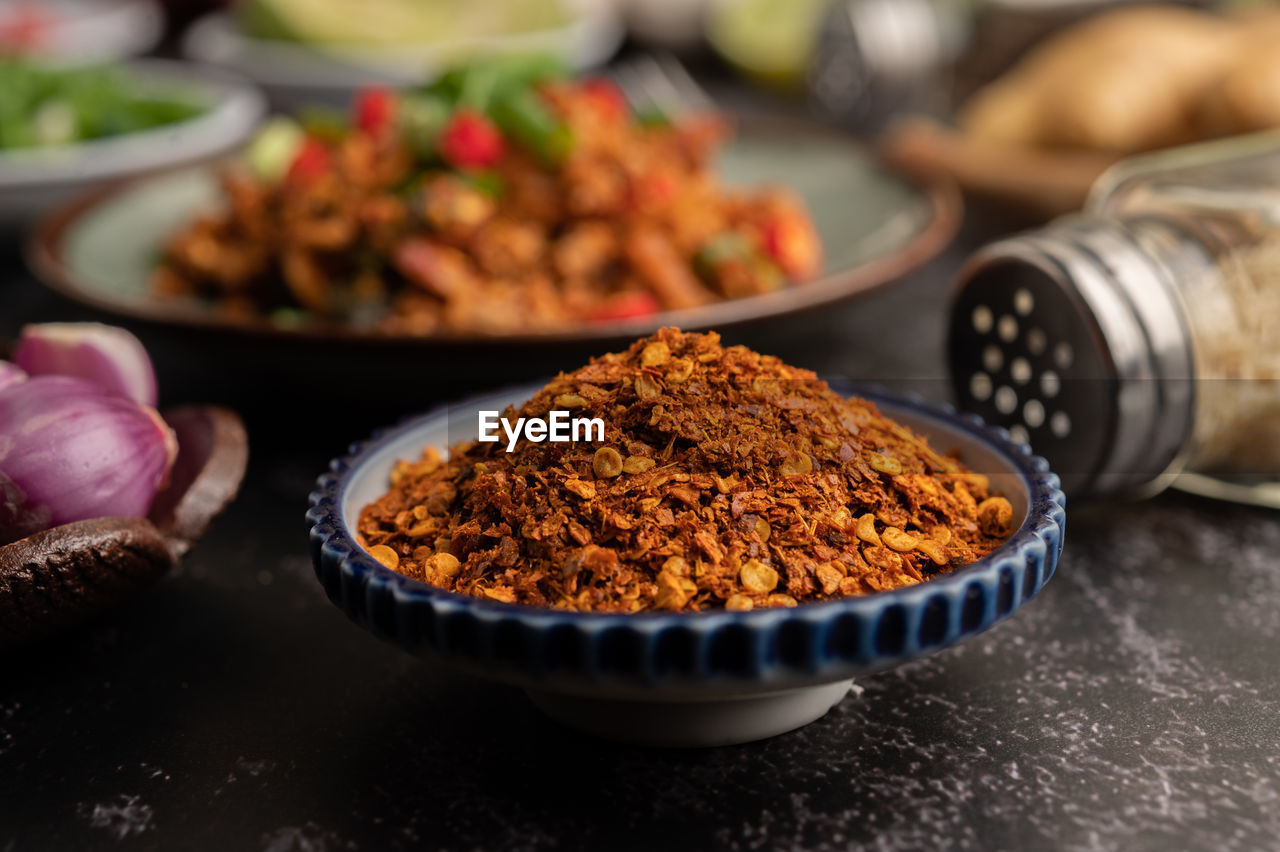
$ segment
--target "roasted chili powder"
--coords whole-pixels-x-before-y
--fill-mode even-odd
[[[419,462],[400,461],[393,471],[390,491],[360,513],[359,536],[377,559],[404,574],[460,593],[512,603],[596,611],[742,609],[865,594],[919,583],[984,556],[1007,537],[1015,520],[1008,500],[990,494],[988,479],[930,448],[923,438],[882,415],[871,402],[841,397],[811,373],[741,347],[721,347],[718,335],[664,329],[620,353],[601,356],[576,372],[561,374],[520,409],[503,415],[545,418],[552,409],[605,420],[606,441],[589,444],[521,441],[509,454],[503,444],[471,442],[454,447],[447,460],[430,447]]]

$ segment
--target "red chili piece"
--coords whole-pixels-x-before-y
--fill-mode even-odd
[[[456,112],[444,129],[439,143],[441,154],[446,161],[457,168],[466,169],[486,168],[494,166],[502,157],[505,147],[502,135],[493,123],[480,113],[468,109]]]

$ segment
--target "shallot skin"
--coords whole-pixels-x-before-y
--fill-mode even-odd
[[[62,376],[37,376],[0,389],[0,484],[4,503],[0,508],[0,544],[32,533],[31,525],[43,522],[44,527],[107,516],[146,517],[157,492],[164,484],[178,451],[175,435],[154,409],[109,393],[85,380]]]
[[[92,382],[109,393],[127,398],[143,405],[155,407],[158,396],[157,383],[152,363],[142,343],[126,329],[97,323],[47,323],[26,325],[23,329],[13,357],[14,364],[32,377],[51,375],[73,376]]]

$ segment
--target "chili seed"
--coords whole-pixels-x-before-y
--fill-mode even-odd
[[[881,536],[884,545],[895,551],[902,552],[910,552],[916,548],[916,538],[896,527],[890,526],[885,529]]]
[[[779,386],[776,380],[763,376],[757,376],[752,379],[751,387],[754,392],[764,395],[776,395],[779,390]]]
[[[691,572],[691,567],[685,558],[678,556],[672,556],[665,560],[661,570],[666,573],[681,577],[688,577]]]
[[[739,579],[744,589],[753,594],[763,594],[771,591],[777,586],[779,579],[778,571],[758,560],[752,559],[743,564],[739,573]]]
[[[647,373],[642,373],[635,379],[635,390],[639,399],[643,401],[649,401],[658,398],[662,393],[662,388],[659,382],[654,377]]]
[[[925,554],[935,564],[939,566],[946,565],[950,559],[944,546],[935,540],[931,539],[921,539],[916,542],[916,549]]]
[[[978,523],[983,532],[991,536],[1006,536],[1012,531],[1013,521],[1013,509],[1011,504],[1005,497],[989,497],[978,504],[977,509]]]
[[[780,473],[787,476],[794,475],[804,475],[812,472],[813,468],[812,458],[807,453],[796,453],[795,455],[787,458],[778,469]]]
[[[449,553],[437,553],[427,560],[426,567],[438,578],[452,579],[460,573],[461,563],[456,557]]]
[[[597,493],[594,484],[585,480],[574,478],[565,480],[564,487],[584,500],[595,500]]]
[[[622,457],[618,451],[610,447],[602,447],[595,452],[592,463],[593,470],[597,478],[613,478],[622,473],[624,465]]]
[[[881,540],[875,528],[875,519],[874,515],[870,513],[866,513],[859,518],[856,525],[855,532],[856,536],[861,540],[875,546],[881,545]]]
[[[633,455],[626,458],[623,464],[622,471],[628,474],[636,474],[644,472],[654,467],[655,463],[653,459],[643,456],[637,455]]]
[[[697,592],[697,586],[693,581],[664,571],[659,574],[657,580],[657,593],[655,601],[660,608],[674,610],[683,608]]]
[[[868,453],[867,458],[869,466],[880,473],[892,476],[901,474],[903,469],[901,464],[897,459],[882,453]]]
[[[882,545],[877,546],[869,545],[860,550],[863,558],[870,564],[879,568],[884,571],[900,571],[903,563],[903,556]]]
[[[510,587],[502,586],[489,588],[483,590],[484,597],[504,603],[516,603],[516,598],[514,592]]]
[[[690,360],[686,358],[679,358],[671,361],[665,374],[668,381],[674,384],[680,384],[686,381],[692,376],[694,369],[694,363]]]
[[[411,538],[419,538],[431,534],[435,531],[435,523],[429,521],[423,521],[412,526],[405,530],[405,534]]]
[[[377,545],[368,549],[369,554],[387,568],[394,570],[398,567],[400,562],[399,555],[394,549],[386,545]]]
[[[820,583],[825,594],[832,594],[838,591],[840,582],[844,578],[843,574],[835,564],[828,563],[819,565],[815,571],[816,576]]]
[[[645,368],[658,366],[666,362],[670,359],[670,350],[667,344],[661,341],[656,341],[645,346],[641,353],[640,360],[641,367]]]

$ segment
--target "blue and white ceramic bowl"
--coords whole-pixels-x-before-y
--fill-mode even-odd
[[[444,661],[480,676],[525,688],[536,705],[561,722],[610,738],[657,745],[702,746],[745,742],[783,733],[819,718],[844,697],[854,678],[928,654],[981,632],[1007,617],[1038,593],[1055,571],[1065,532],[1065,498],[1046,462],[981,420],[919,401],[859,390],[888,416],[927,436],[936,450],[959,451],[969,468],[990,475],[993,487],[1008,496],[1022,522],[1011,538],[990,555],[957,571],[915,587],[792,608],[733,612],[616,614],[568,612],[497,603],[445,591],[388,570],[357,545],[354,533],[360,508],[386,492],[395,460],[418,457],[425,445],[444,447],[475,435],[476,411],[523,403],[536,389],[528,386],[470,400],[416,418],[354,446],[320,478],[310,498],[310,542],[316,572],[330,599],[358,624],[416,654]],[[832,382],[837,391],[853,393],[855,388]]]

